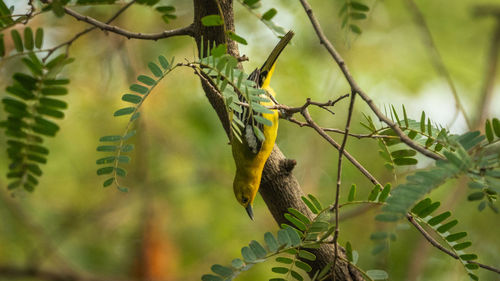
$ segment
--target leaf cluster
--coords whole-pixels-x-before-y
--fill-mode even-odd
[[[467,236],[467,232],[451,232],[452,228],[459,224],[457,219],[449,220],[452,214],[448,211],[435,215],[432,214],[440,207],[440,201],[432,202],[431,198],[426,198],[418,203],[412,208],[411,213],[420,224],[424,224],[440,237],[442,242],[446,244],[451,251],[455,254],[463,265],[469,276],[472,280],[479,280],[473,271],[479,268],[478,264],[470,263],[478,258],[476,254],[465,253],[464,250],[472,245],[472,243],[468,241],[464,242],[460,241]]]
[[[12,189],[19,187],[31,192],[39,182],[37,178],[43,174],[40,165],[46,163],[49,150],[43,144],[45,137],[54,137],[60,128],[53,119],[60,119],[64,117],[63,110],[67,108],[67,103],[58,97],[68,94],[66,86],[70,80],[58,77],[62,67],[73,60],[64,55],[60,55],[46,62],[39,59],[35,53],[35,49],[40,49],[43,42],[43,31],[40,27],[34,35],[31,27],[25,27],[22,38],[17,30],[12,30],[11,35],[15,46],[15,50],[19,55],[21,61],[29,72],[17,72],[12,75],[12,84],[6,87],[7,97],[3,98],[2,103],[8,118],[1,121],[0,125],[8,137],[7,144],[7,154],[10,161],[7,177],[11,180],[7,188]],[[4,51],[3,40],[0,44],[0,49]]]
[[[130,157],[125,153],[129,153],[134,150],[134,145],[128,142],[136,133],[132,128],[134,123],[140,116],[140,109],[143,103],[158,83],[169,73],[175,68],[173,57],[170,62],[163,56],[158,56],[159,65],[154,62],[149,62],[148,67],[153,76],[143,75],[139,75],[137,78],[138,83],[132,84],[129,89],[132,93],[127,93],[122,96],[122,100],[130,104],[113,112],[115,117],[124,116],[130,116],[126,127],[124,131],[121,135],[109,135],[101,137],[99,141],[104,144],[97,146],[97,151],[109,153],[113,154],[97,159],[96,164],[104,166],[97,170],[97,175],[106,175],[111,176],[103,182],[103,186],[107,187],[114,183],[120,191],[126,192],[128,189],[122,186],[118,181],[118,177],[125,177],[127,173],[126,169],[120,165],[130,163]]]
[[[242,259],[238,258],[233,260],[230,266],[215,265],[211,267],[213,273],[201,276],[203,281],[213,281],[232,280],[242,272],[248,270],[255,264],[273,260],[279,265],[272,267],[271,271],[279,275],[268,280],[272,281],[295,280],[305,280],[304,273],[309,273],[313,281],[326,280],[330,277],[333,262],[329,263],[323,268],[312,274],[312,268],[308,263],[315,261],[317,256],[312,252],[323,244],[327,244],[331,242],[335,228],[330,207],[324,208],[318,199],[312,195],[301,198],[305,204],[314,215],[314,219],[309,219],[306,215],[298,210],[290,208],[284,216],[289,223],[282,225],[276,236],[269,232],[264,234],[264,245],[254,240],[241,249]],[[388,278],[387,273],[381,270],[370,270],[364,272],[356,266],[365,276],[369,280],[384,280]],[[349,241],[346,249],[347,261],[355,266],[358,259],[358,253],[351,248]]]
[[[422,112],[420,122],[408,118],[405,107],[402,107],[403,116],[399,116],[394,106],[390,106],[389,113],[386,109],[386,116],[390,116],[393,122],[397,124],[402,131],[412,140],[423,146],[427,149],[437,154],[444,148],[452,146],[448,139],[449,133],[445,128],[441,128],[431,122],[430,118],[426,118],[425,112]],[[377,138],[380,149],[379,152],[380,156],[386,161],[384,166],[395,174],[395,166],[408,166],[415,165],[419,162],[416,156],[416,151],[403,146],[402,141],[394,130],[386,125],[377,127],[371,117],[364,115],[366,123],[361,122],[362,126],[369,130],[372,135],[377,135],[382,137]]]
[[[22,37],[18,30],[12,29],[10,33],[15,49],[14,51],[19,55],[22,55],[38,51],[42,48],[44,36],[43,29],[38,27],[35,33],[30,27],[26,27],[23,32]],[[0,35],[0,57],[6,57],[6,51],[4,39],[4,35],[2,32]],[[29,66],[31,70],[31,66]],[[0,5],[1,8],[1,2]]]
[[[468,176],[471,180],[468,186],[476,191],[468,196],[470,201],[482,200],[477,208],[481,210],[488,206],[497,213],[497,208],[494,204],[497,195],[500,190],[500,174],[499,170],[500,166],[499,153],[495,146],[499,139],[495,132],[495,125],[500,134],[500,125],[498,119],[488,120],[485,127],[486,137],[477,132],[469,132],[462,135],[451,135],[447,130],[436,125],[422,111],[420,123],[408,118],[404,106],[402,119],[398,114],[393,106],[391,106],[391,118],[407,136],[427,149],[443,157],[443,160],[436,161],[436,166],[425,170],[419,171],[407,177],[407,182],[398,186],[392,194],[387,206],[383,208],[383,213],[376,218],[386,221],[396,221],[403,217],[410,208],[425,194],[443,184],[448,180],[463,174]],[[391,127],[384,126],[377,128],[370,116],[365,116],[367,123],[360,123],[374,135],[379,134],[378,142],[381,149],[379,153],[386,161],[385,166],[394,172],[394,167],[417,164],[416,152],[411,149],[397,147],[403,143]]]

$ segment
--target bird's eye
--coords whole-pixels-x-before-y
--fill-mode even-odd
[[[249,201],[248,198],[244,197],[242,197],[242,203],[245,204]]]

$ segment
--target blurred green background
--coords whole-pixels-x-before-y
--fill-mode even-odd
[[[56,138],[46,140],[51,153],[40,184],[33,193],[14,192],[15,198],[6,188],[7,157],[3,148],[0,153],[0,265],[35,266],[56,271],[72,270],[99,276],[133,279],[146,274],[159,280],[198,280],[214,263],[229,264],[232,259],[240,256],[240,248],[252,240],[262,241],[264,232],[279,230],[259,195],[254,206],[256,221],[251,221],[233,197],[232,182],[235,170],[227,138],[192,71],[186,68],[176,70],[159,85],[144,105],[135,140],[136,147],[125,183],[130,192],[124,194],[112,187],[102,188],[103,178],[97,176],[95,160],[103,156],[95,150],[100,136],[121,133],[125,125],[125,118],[113,118],[112,113],[124,104],[120,99],[138,74],[148,73],[146,64],[160,55],[192,60],[197,50],[191,38],[172,38],[155,42],[132,40],[97,30],[79,39],[70,47],[70,55],[76,59],[64,72],[71,79],[70,93],[65,99],[70,105]],[[360,23],[364,33],[360,36],[347,35],[340,27],[338,1],[310,0],[327,35],[343,56],[359,84],[374,100],[378,106],[405,104],[410,117],[418,119],[422,110],[434,121],[459,134],[467,129],[462,117],[451,124],[455,110],[454,100],[447,84],[434,70],[420,35],[403,1],[363,1],[372,7],[369,18]],[[471,11],[477,0],[443,1],[422,0],[418,2],[470,117],[475,117],[495,20],[474,18]],[[280,57],[272,84],[281,103],[293,106],[301,105],[307,97],[320,101],[331,100],[350,91],[337,66],[319,43],[298,1],[263,1],[262,13],[273,6],[279,11],[274,21],[296,33],[293,43]],[[359,264],[364,269],[380,268],[388,272],[391,280],[468,280],[461,264],[432,247],[411,227],[398,230],[398,240],[390,245],[390,251],[374,256],[370,253],[374,245],[369,238],[370,233],[382,227],[374,221],[375,210],[341,222],[340,242],[350,241],[360,255]],[[313,131],[281,120],[277,143],[286,156],[298,160],[294,173],[305,193],[315,194],[325,205],[333,202],[336,174],[337,152]],[[500,259],[500,218],[489,209],[478,213],[476,204],[466,201],[467,189],[457,180],[432,192],[432,198],[442,201],[442,210],[450,210],[460,223],[457,229],[466,231],[480,262],[498,267]],[[236,31],[250,43],[239,49],[251,59],[243,65],[248,72],[260,66],[278,39],[260,22],[235,0]],[[161,1],[176,7],[178,19],[167,25],[161,21],[159,14],[149,7],[134,5],[113,24],[135,32],[153,32],[184,26],[192,21],[192,1]],[[346,148],[382,182],[400,183],[411,169],[399,169],[397,180],[383,167],[376,141],[350,138]],[[46,48],[68,39],[87,26],[68,16],[59,19],[48,12],[37,17],[29,26],[46,28]],[[359,199],[367,196],[372,185],[351,165],[345,161],[341,199],[346,200],[348,187],[355,182],[358,186]],[[325,127],[343,128],[348,101],[344,100],[334,107],[335,115],[312,109],[313,118]],[[270,262],[258,265],[241,275],[237,280],[264,280],[273,276]],[[101,5],[93,8],[75,7],[81,13],[103,20],[111,16],[120,5]],[[358,99],[352,131],[366,133],[359,123],[363,113],[370,114],[366,106]],[[0,79],[3,88],[9,84],[17,62],[2,65]],[[497,81],[491,116],[500,116],[500,90]],[[498,275],[479,269],[480,280],[500,280]],[[17,1],[8,1],[21,13],[25,7]],[[0,134],[1,147],[5,147],[5,135]]]

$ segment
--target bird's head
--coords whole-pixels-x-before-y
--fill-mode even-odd
[[[253,183],[247,181],[235,179],[233,186],[235,196],[238,202],[246,209],[247,213],[252,220],[254,219],[253,211],[252,207],[255,196],[258,189],[258,184],[257,186]]]

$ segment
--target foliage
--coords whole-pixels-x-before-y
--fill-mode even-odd
[[[40,50],[43,42],[43,31],[40,27],[34,34],[30,27],[25,27],[22,38],[16,29],[11,30],[11,34],[15,47],[16,54],[29,72],[15,72],[12,77],[13,83],[5,89],[9,96],[2,99],[2,103],[8,118],[0,123],[5,133],[9,138],[7,142],[7,154],[10,160],[9,170],[6,177],[10,179],[9,189],[20,187],[31,192],[39,182],[37,178],[43,174],[39,164],[46,164],[49,150],[43,143],[46,137],[54,137],[60,128],[52,119],[60,119],[64,117],[63,110],[67,108],[67,103],[56,97],[68,94],[67,86],[69,79],[62,78],[58,75],[64,65],[73,61],[64,55],[60,55],[48,61],[42,60],[35,54],[36,50]],[[3,41],[0,42],[1,55],[5,56]]]
[[[414,206],[411,211],[411,215],[415,217],[420,224],[424,224],[433,230],[435,234],[439,235],[441,237],[441,241],[447,245],[455,254],[463,265],[468,274],[472,280],[478,280],[478,278],[473,271],[480,267],[476,264],[470,262],[477,259],[477,255],[473,254],[466,254],[463,250],[471,246],[472,242],[457,242],[467,236],[467,232],[461,232],[451,233],[450,230],[458,223],[457,219],[442,223],[451,216],[451,212],[447,211],[435,216],[431,214],[437,210],[440,205],[440,202],[434,202],[430,199],[426,198]]]
[[[441,203],[428,198],[421,200],[425,195],[459,177],[467,178],[471,192],[466,199],[478,203],[477,207],[480,212],[487,207],[497,213],[499,208],[495,205],[500,188],[500,157],[498,150],[500,135],[500,121],[496,118],[486,121],[484,136],[475,131],[456,136],[434,122],[423,111],[419,120],[409,119],[404,106],[400,115],[392,105],[385,113],[413,141],[442,158],[406,177],[407,181],[392,188],[391,184],[373,186],[365,200],[356,200],[357,186],[353,184],[349,190],[346,202],[340,204],[340,208],[350,205],[381,205],[381,213],[376,216],[377,221],[394,222],[404,219],[415,220],[425,237],[427,229],[440,239],[437,246],[448,250],[460,260],[470,278],[477,281],[477,255],[463,251],[473,244],[463,241],[468,232],[450,232],[459,220],[450,220],[451,212],[447,211],[434,215]],[[44,29],[28,27],[17,29],[19,23],[25,24],[38,14],[49,12],[58,17],[64,16],[67,4],[90,6],[101,4],[118,4],[117,0],[56,0],[40,3],[41,8],[29,2],[27,14],[13,15],[13,9],[0,0],[0,31],[11,30],[0,34],[0,64],[12,59],[18,59],[21,70],[16,65],[8,76],[12,77],[2,102],[6,118],[0,122],[1,127],[7,137],[6,150],[10,163],[7,174],[10,189],[34,190],[42,173],[40,166],[48,161],[49,148],[45,142],[47,138],[56,136],[60,125],[56,120],[64,118],[67,103],[58,96],[67,95],[69,80],[61,77],[62,68],[73,60],[65,54],[51,55],[60,48],[43,49]],[[123,165],[131,161],[129,154],[134,149],[135,121],[139,118],[143,103],[155,88],[170,72],[179,67],[190,67],[201,79],[205,79],[223,99],[231,122],[231,134],[241,142],[243,135],[242,130],[249,122],[255,135],[264,141],[261,125],[272,125],[271,121],[262,117],[262,113],[270,113],[270,109],[260,104],[270,101],[265,91],[261,89],[238,66],[239,60],[227,54],[225,43],[217,46],[202,46],[201,54],[208,54],[202,58],[175,64],[173,58],[169,61],[163,56],[147,64],[153,75],[139,75],[136,82],[130,86],[131,93],[124,94],[121,99],[130,105],[114,111],[114,117],[127,116],[128,121],[123,133],[100,137],[97,151],[108,153],[95,162],[100,166],[96,174],[107,176],[104,187],[114,184],[122,191],[128,190],[119,181],[127,172]],[[254,240],[241,249],[242,258],[234,259],[230,266],[212,265],[212,274],[203,275],[202,280],[231,280],[258,263],[275,262],[272,272],[277,275],[273,280],[304,280],[308,274],[313,280],[327,280],[331,272],[332,263],[313,273],[311,263],[316,259],[314,249],[336,241],[333,236],[336,227],[334,207],[323,207],[316,197],[309,195],[301,199],[309,210],[307,214],[290,207],[284,216],[288,223],[282,224],[276,235],[266,231],[263,244]],[[415,150],[406,146],[392,128],[384,124],[378,125],[367,114],[363,125],[377,142],[386,167],[396,176],[399,167],[414,169],[421,159]],[[362,1],[342,0],[339,12],[342,27],[348,34],[362,34],[360,23],[368,17],[372,9]],[[285,35],[285,29],[274,22],[278,9],[272,8],[260,13],[260,0],[239,0],[240,4],[263,23],[278,37]],[[360,254],[354,250],[351,241],[345,241],[345,256],[338,257],[356,268],[369,280],[385,280],[389,277],[385,271],[376,269],[364,271],[357,266]],[[222,14],[213,14],[200,19],[203,25],[209,27],[222,27],[228,39],[244,45],[249,43],[244,37],[226,28]],[[152,7],[167,24],[177,18],[175,7],[156,0],[138,0],[134,3]],[[377,243],[373,253],[379,253],[387,248],[388,242],[397,240],[395,234],[385,230],[370,234],[370,238]],[[305,56],[297,60],[299,64],[307,60]],[[13,51],[8,50],[11,40]]]
[[[426,118],[425,112],[421,113],[420,123],[408,118],[403,106],[403,117],[401,119],[392,105],[391,116],[393,120],[409,138],[420,144],[427,149],[442,156],[443,159],[436,161],[436,166],[420,171],[407,177],[407,182],[398,186],[393,192],[387,202],[389,204],[382,209],[383,213],[377,216],[378,221],[395,221],[404,217],[406,213],[423,195],[440,186],[450,179],[456,178],[461,175],[467,175],[471,180],[469,187],[482,190],[471,194],[468,199],[472,201],[487,198],[481,204],[480,211],[488,204],[492,210],[496,212],[497,208],[493,205],[500,186],[498,170],[500,166],[500,162],[497,151],[487,149],[495,145],[498,140],[493,137],[493,123],[498,124],[498,119],[486,122],[486,133],[490,137],[486,137],[477,132],[469,132],[462,135],[452,135],[445,129],[432,125],[430,118]],[[391,148],[403,143],[391,127],[384,126],[377,128],[370,117],[366,116],[367,124],[361,123],[374,135],[382,135],[377,139],[381,148],[379,153],[386,161],[385,166],[394,172],[394,166],[414,165],[418,163],[415,150],[409,149]]]
[[[113,152],[113,155],[100,158],[96,161],[96,164],[105,166],[97,170],[97,175],[110,175],[112,176],[104,181],[103,186],[106,187],[114,183],[120,191],[126,192],[127,188],[123,187],[119,182],[118,177],[124,177],[127,173],[126,169],[120,166],[122,164],[130,163],[130,157],[124,154],[133,151],[134,145],[128,142],[130,138],[134,136],[136,131],[132,129],[134,123],[140,116],[140,109],[143,103],[149,96],[157,84],[169,73],[175,68],[174,64],[174,57],[170,62],[163,56],[159,56],[158,59],[160,66],[154,62],[149,62],[148,66],[154,77],[143,75],[138,75],[137,80],[142,84],[132,84],[129,89],[135,94],[126,94],[122,95],[122,100],[132,105],[114,111],[114,117],[131,115],[124,131],[121,135],[109,135],[101,137],[99,141],[107,144],[98,146],[96,151],[107,152]]]
[[[402,107],[403,115],[401,119],[393,105],[388,112],[386,110],[386,115],[390,117],[410,139],[422,145],[427,149],[435,153],[440,153],[443,148],[451,146],[445,138],[450,134],[445,128],[441,128],[433,124],[429,117],[427,120],[425,112],[422,112],[420,122],[408,118],[405,107]],[[370,116],[364,115],[366,123],[361,123],[362,126],[369,130],[371,135],[375,135],[382,136],[377,138],[380,147],[379,154],[386,162],[384,166],[395,174],[395,166],[408,166],[415,165],[419,162],[416,156],[416,151],[405,146],[401,148],[402,141],[392,128],[386,125],[382,125],[378,129]]]
[[[332,239],[332,235],[335,229],[335,224],[332,218],[331,207],[324,208],[316,197],[310,194],[306,197],[302,197],[303,202],[315,216],[311,219],[298,210],[291,208],[283,215],[291,224],[282,224],[276,236],[269,232],[264,233],[265,246],[254,240],[241,249],[243,259],[234,259],[229,267],[216,264],[211,267],[213,274],[203,275],[202,280],[207,281],[213,281],[232,280],[242,272],[247,270],[256,264],[273,260],[279,264],[272,268],[272,272],[284,276],[268,279],[273,281],[290,280],[305,280],[302,273],[310,273],[313,281],[318,280],[327,280],[331,274],[332,263],[326,265],[323,269],[311,274],[312,268],[308,263],[316,260],[316,255],[312,252],[323,244],[329,244]],[[345,261],[350,263],[363,273],[368,280],[385,280],[389,277],[386,272],[381,270],[369,270],[365,272],[356,266],[358,255],[347,241]],[[370,201],[379,202],[375,199]]]
[[[471,271],[478,269],[478,265],[470,262],[477,259],[477,255],[473,254],[466,254],[463,250],[471,246],[472,242],[457,242],[467,236],[467,232],[460,232],[454,233],[449,231],[458,224],[458,220],[454,219],[444,223],[444,221],[451,217],[451,212],[447,211],[437,215],[432,214],[441,206],[439,201],[434,202],[429,198],[425,198],[416,204],[405,217],[409,219],[413,219],[433,230],[435,234],[441,237],[441,241],[456,255],[465,268],[469,276],[474,280],[478,280],[476,275]],[[344,206],[350,204],[367,204],[367,203],[384,205],[383,210],[389,206],[393,195],[390,195],[391,185],[387,184],[383,189],[378,185],[373,188],[369,195],[368,200],[364,201],[355,201],[356,185],[352,185],[349,192],[348,202],[340,206]],[[396,234],[383,231],[379,231],[371,234],[370,239],[376,243],[376,247],[373,249],[372,254],[377,254],[387,249],[390,241],[396,241]],[[358,253],[352,252],[351,244],[348,242],[346,245],[346,254],[349,260],[355,264],[358,258]]]

